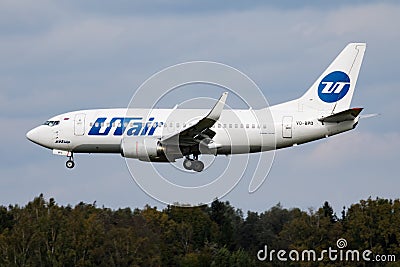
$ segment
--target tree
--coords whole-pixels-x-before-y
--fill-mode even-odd
[[[332,208],[328,202],[329,201],[325,201],[323,207],[322,206],[323,212],[323,216],[329,218],[329,219],[331,223],[335,223],[337,220],[336,214],[334,214],[333,208]]]
[[[376,254],[398,254],[400,252],[399,247],[399,239],[400,235],[399,231],[400,215],[400,207],[399,200],[391,201],[391,200],[376,198],[376,201],[369,198],[366,200],[362,200],[358,203],[351,206],[348,210],[345,223],[346,227],[345,235],[351,245],[352,246],[359,249],[368,249],[372,251]]]
[[[283,266],[290,262],[282,263],[275,257],[273,261],[257,262],[257,252],[265,245],[274,250],[287,250],[295,249],[299,251],[313,249],[319,253],[324,249],[336,246],[336,241],[340,238],[345,238],[348,244],[346,248],[361,250],[370,249],[375,254],[400,255],[400,200],[374,199],[363,200],[350,206],[341,220],[337,219],[331,206],[326,202],[317,210],[284,209],[279,204],[260,214],[249,210],[245,219],[241,211],[232,207],[228,202],[214,201],[211,206],[185,207],[169,206],[163,210],[148,206],[133,211],[129,208],[114,210],[81,202],[75,206],[59,206],[53,198],[47,202],[41,194],[22,207],[18,206],[0,207],[0,266]],[[292,262],[301,266],[313,265],[309,262]],[[346,266],[356,266],[360,262],[346,262]],[[327,258],[321,265],[334,265]]]
[[[211,219],[218,225],[219,231],[218,243],[222,246],[224,245],[233,250],[236,246],[238,238],[237,234],[238,234],[240,226],[243,222],[242,213],[239,209],[235,211],[231,205],[227,202],[222,202],[217,199],[212,202],[211,206],[210,215]]]

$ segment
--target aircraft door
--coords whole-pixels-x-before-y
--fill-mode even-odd
[[[74,128],[74,134],[77,136],[81,136],[85,134],[85,114],[77,114],[75,115]]]
[[[293,117],[291,116],[284,116],[282,120],[282,137],[285,138],[292,138],[292,125]]]

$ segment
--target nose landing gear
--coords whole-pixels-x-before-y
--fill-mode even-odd
[[[73,157],[73,153],[71,151],[68,156],[69,158],[69,159],[66,163],[66,167],[70,169],[74,168],[75,165]]]
[[[193,170],[197,172],[199,172],[203,171],[204,167],[204,163],[202,161],[198,160],[198,155],[194,155],[194,158],[192,159],[191,160],[188,156],[184,159],[183,163],[183,167],[187,170]]]

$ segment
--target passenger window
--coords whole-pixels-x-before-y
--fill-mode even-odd
[[[235,128],[238,128],[238,124],[235,124]]]
[[[246,124],[246,128],[249,128],[249,124]]]
[[[255,128],[255,124],[252,124],[252,128]]]

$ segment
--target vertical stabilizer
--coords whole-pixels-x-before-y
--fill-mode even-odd
[[[299,109],[304,110],[312,110],[325,111],[335,113],[349,109],[353,95],[364,54],[366,47],[366,43],[349,43],[330,65],[314,83],[302,97],[298,99]]]

